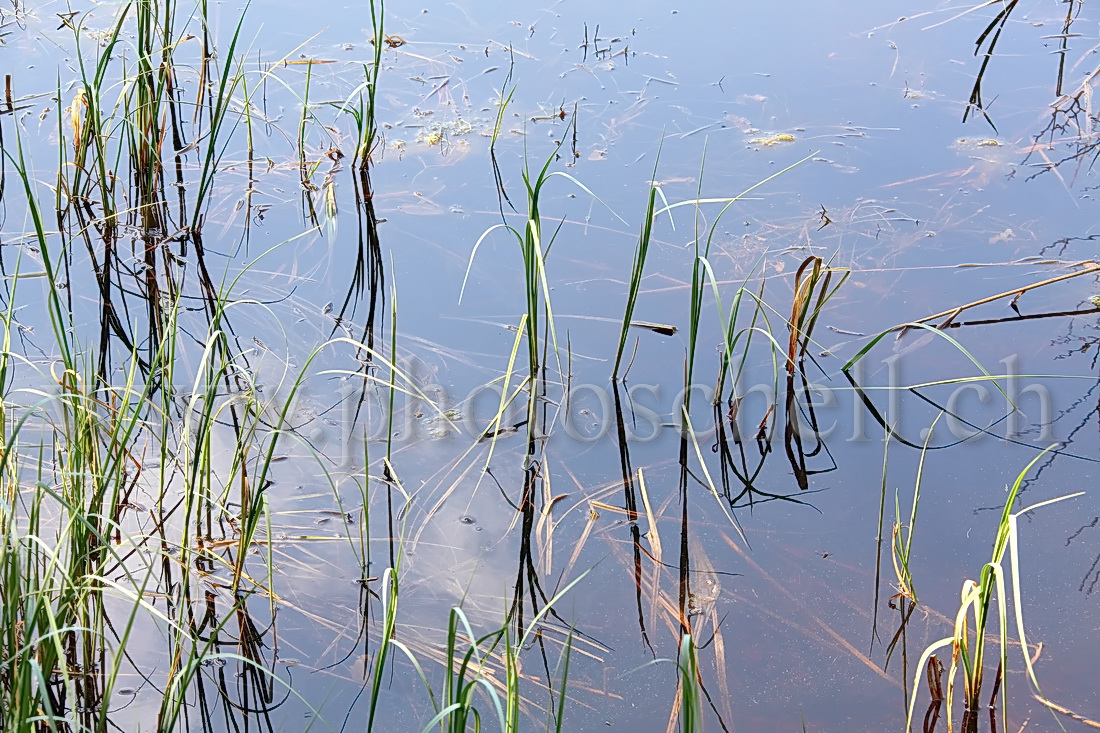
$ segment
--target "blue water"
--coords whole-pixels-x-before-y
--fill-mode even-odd
[[[521,258],[514,238],[494,225],[523,222],[497,195],[489,150],[502,90],[515,90],[502,118],[497,154],[504,188],[522,214],[524,162],[536,170],[557,151],[541,203],[544,236],[557,231],[546,265],[559,357],[550,356],[551,380],[570,385],[576,400],[558,405],[539,469],[553,508],[540,504],[533,554],[548,596],[588,572],[561,601],[545,635],[551,666],[570,623],[578,630],[564,730],[665,730],[676,690],[676,656],[679,546],[690,547],[692,608],[704,684],[730,730],[898,730],[904,725],[903,685],[927,644],[950,635],[960,589],[988,560],[1007,487],[1043,447],[1059,444],[1023,488],[1021,506],[1083,490],[1087,493],[1020,519],[1022,600],[1030,643],[1044,643],[1036,668],[1046,696],[1095,720],[1090,679],[1100,613],[1093,595],[1100,544],[1096,516],[1098,318],[1095,312],[975,326],[885,338],[862,360],[860,378],[870,387],[929,384],[919,392],[963,419],[941,418],[925,460],[911,567],[920,605],[908,630],[906,671],[898,649],[885,673],[885,646],[898,624],[888,546],[875,611],[875,567],[884,434],[839,370],[874,335],[893,326],[1074,271],[1072,264],[1095,259],[1092,156],[1072,157],[1093,138],[1046,132],[1055,95],[1062,5],[1041,3],[1013,13],[984,79],[988,115],[961,121],[980,63],[973,46],[997,9],[890,7],[872,3],[725,6],[562,2],[547,7],[434,4],[387,8],[386,31],[407,43],[384,50],[377,115],[384,136],[371,171],[385,274],[383,343],[388,343],[393,292],[398,300],[398,349],[419,386],[461,425],[450,429],[429,406],[413,403],[402,412],[394,464],[411,496],[398,638],[421,656],[434,685],[448,608],[461,601],[480,631],[498,625],[520,574],[515,502],[522,481],[522,432],[500,438],[486,476],[487,444],[475,442],[499,396],[463,400],[505,373],[524,305]],[[260,360],[271,383],[328,338],[351,279],[356,241],[349,118],[338,111],[363,79],[371,21],[362,6],[323,2],[251,5],[240,38],[251,80],[265,85],[255,210],[242,209],[244,136],[234,129],[207,215],[205,243],[219,271],[244,274],[234,293],[267,305],[241,305],[235,327],[280,355]],[[809,254],[852,272],[816,324],[810,379],[822,389],[817,418],[832,430],[810,462],[809,492],[799,492],[779,432],[753,488],[800,500],[725,505],[708,491],[693,451],[689,535],[682,543],[676,422],[690,320],[689,290],[697,233],[713,235],[710,259],[725,308],[740,283],[765,293],[767,323],[784,349],[795,271]],[[293,442],[271,488],[276,536],[285,542],[278,633],[298,663],[289,678],[299,694],[272,715],[278,729],[298,730],[309,706],[332,728],[361,726],[358,568],[344,528],[318,512],[335,506],[329,476],[348,507],[358,505],[350,476],[362,475],[363,425],[372,462],[383,453],[378,401],[357,415],[346,381],[323,371],[358,368],[347,344],[326,348],[294,410],[309,441]],[[643,588],[636,591],[631,527],[622,511],[622,474],[607,390],[632,259],[651,179],[669,203],[733,197],[787,168],[720,215],[723,203],[681,207],[658,217],[635,320],[676,326],[672,337],[632,328],[639,343],[628,381],[643,408],[630,460],[643,470],[663,550],[660,564],[652,538],[642,540]],[[71,92],[73,49],[52,47],[57,6],[46,3],[4,41],[19,94]],[[311,68],[308,143],[321,185],[336,147],[348,157],[333,173],[338,213],[312,231],[302,211],[295,144],[307,66],[280,61],[328,60]],[[1095,273],[1054,284],[967,311],[959,322],[1094,309],[1087,299],[1100,293]],[[386,730],[419,730],[433,715],[414,670],[399,653],[382,696]],[[910,390],[867,392],[903,437],[919,446],[940,409]],[[761,336],[749,351],[743,416],[751,458],[774,372],[772,354]],[[3,119],[7,142],[19,123],[45,187],[53,163],[48,99],[38,98],[28,114]],[[896,442],[889,447],[885,530],[889,539],[895,493],[906,524],[921,451]],[[713,388],[722,328],[707,283],[694,382]],[[1049,725],[1048,712],[1031,701],[1018,647],[1011,648],[1009,677],[1011,722]],[[548,700],[535,681],[545,673],[536,647],[525,656],[528,725],[540,726]],[[1093,69],[1089,36],[1071,37],[1063,91],[1071,94]],[[26,226],[21,212],[6,203],[5,245]],[[227,39],[240,9],[223,5],[215,33]],[[697,396],[691,423],[709,427],[711,408]],[[361,298],[346,323],[358,338],[366,307]],[[387,565],[381,529],[375,533],[375,575]],[[708,434],[698,448],[716,478],[718,467]],[[934,383],[983,376],[983,370],[1012,380]],[[32,306],[19,321],[48,330]],[[1006,391],[1023,414],[1007,419]],[[992,427],[952,448],[976,426]],[[1091,27],[1086,7],[1074,28]]]

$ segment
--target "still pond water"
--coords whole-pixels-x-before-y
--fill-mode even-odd
[[[1073,272],[1097,256],[1093,121],[1050,128],[1060,59],[1065,58],[1062,93],[1073,95],[1097,68],[1094,8],[1082,4],[1063,53],[1064,2],[1014,5],[981,85],[988,119],[966,106],[982,63],[974,45],[1001,7],[946,3],[613,3],[564,0],[554,3],[389,3],[375,114],[383,135],[370,170],[378,237],[375,348],[389,355],[396,302],[396,353],[413,396],[397,395],[391,432],[384,389],[359,390],[362,353],[345,342],[322,349],[293,403],[267,491],[277,613],[265,630],[264,663],[281,679],[278,706],[259,714],[237,709],[192,729],[365,730],[365,663],[376,654],[382,604],[363,592],[361,532],[369,534],[372,580],[402,548],[397,639],[413,651],[432,683],[441,677],[448,611],[460,603],[478,634],[497,629],[511,609],[525,628],[547,600],[579,578],[538,621],[541,634],[523,653],[524,729],[542,729],[556,700],[540,689],[574,630],[564,730],[664,731],[675,724],[676,654],[685,628],[696,638],[708,731],[901,731],[920,653],[951,633],[962,585],[987,563],[1009,486],[1041,449],[1057,444],[1027,475],[1016,508],[1084,490],[1084,494],[1021,517],[1019,577],[1031,655],[1045,696],[1085,718],[1100,719],[1094,669],[1100,646],[1100,527],[1095,478],[1100,457],[1098,277],[1088,273],[965,310],[943,337],[915,329],[878,341],[853,368],[858,393],[841,368],[886,329]],[[236,52],[255,83],[255,181],[250,183],[243,126],[231,132],[210,197],[203,242],[211,269],[236,277],[233,329],[262,388],[282,395],[315,348],[333,337],[362,338],[372,295],[354,286],[363,225],[349,162],[356,142],[346,109],[372,56],[370,10],[359,3],[261,1],[247,7]],[[69,6],[41,1],[5,10],[3,66],[30,107],[1,119],[10,146],[17,124],[40,183],[54,175],[57,84],[67,105],[76,79],[72,32],[54,30]],[[512,403],[494,440],[483,440],[505,384],[517,390],[527,359],[523,257],[501,221],[525,227],[524,161],[536,173],[553,157],[540,200],[552,325],[539,348],[547,373],[537,454],[527,458],[524,400]],[[785,358],[796,270],[811,255],[851,273],[820,311],[803,364],[820,441],[806,429],[801,457],[789,458],[784,433]],[[715,435],[712,402],[732,296],[741,285],[762,299],[737,387],[741,441]],[[395,651],[380,695],[377,729],[419,731],[434,714],[415,667]],[[633,319],[627,344],[628,376],[616,389],[610,380],[646,198],[655,180],[658,206],[748,194],[739,202],[679,206],[657,215]],[[901,606],[889,544],[896,503],[907,526],[926,434],[944,407],[924,457],[909,571],[919,603],[887,665]],[[1011,730],[1056,730],[1054,715],[1032,698],[1017,644],[1006,671]],[[17,307],[26,357],[49,359],[44,291],[21,285]],[[147,729],[161,694],[134,674],[113,718],[123,730]],[[89,279],[75,306],[78,336],[93,346],[100,332],[96,293]],[[132,662],[154,677],[168,662],[154,634],[129,642]],[[10,192],[2,231],[9,264],[28,224]],[[696,327],[690,439],[678,430],[691,332]],[[317,222],[310,221],[299,175],[299,137],[315,171]],[[691,304],[697,238],[710,247],[702,306],[694,319]],[[211,9],[212,32],[225,49],[242,9],[227,3]],[[392,465],[411,500],[408,506],[381,482],[389,432]],[[109,25],[114,8],[79,4],[91,27]],[[358,487],[366,460],[374,480],[366,510]],[[531,515],[516,511],[525,486],[535,486]],[[897,433],[885,456],[883,415]],[[400,542],[389,542],[387,494]],[[756,301],[745,294],[740,329]]]

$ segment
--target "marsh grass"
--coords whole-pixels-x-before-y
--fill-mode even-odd
[[[4,663],[0,670],[4,729],[24,720],[43,730],[106,730],[118,682],[140,676],[162,693],[156,729],[178,730],[201,703],[203,717],[218,713],[201,702],[213,692],[226,706],[221,714],[238,719],[244,709],[266,716],[279,700],[296,692],[280,674],[263,638],[274,630],[278,595],[270,504],[266,494],[278,441],[296,439],[289,427],[291,407],[312,362],[329,344],[317,349],[278,398],[263,399],[240,362],[222,360],[224,334],[212,330],[190,389],[179,388],[176,339],[163,339],[154,362],[159,381],[142,381],[135,360],[123,384],[95,389],[96,373],[83,359],[80,342],[70,342],[73,367],[57,373],[57,393],[38,388],[11,389],[13,365],[29,366],[12,353],[9,330],[0,365],[8,412],[16,408],[10,397],[23,391],[35,400],[17,420],[6,415],[2,466],[6,492],[0,514]],[[382,574],[379,639],[370,666],[368,729],[374,729],[397,632],[403,542],[395,542],[396,555]],[[532,640],[533,625],[513,644],[507,625],[495,634],[507,680],[499,695],[505,730],[518,729],[522,702],[518,655]],[[394,365],[374,381],[391,392],[415,388]],[[383,484],[404,497],[402,518],[410,501],[389,458],[383,458]],[[165,649],[130,651],[132,640],[162,638]],[[220,668],[234,666],[242,683],[231,696]],[[157,505],[137,510],[135,496],[153,492]],[[225,390],[225,375],[244,380],[243,389]],[[169,314],[168,334],[177,334],[178,304]],[[140,658],[152,652],[160,661],[155,672]],[[228,602],[218,602],[210,589],[221,585]],[[548,612],[549,605],[531,620],[534,625]],[[234,307],[228,289],[222,307]],[[375,354],[378,364],[391,364],[384,356]],[[182,423],[171,419],[182,408]]]
[[[517,733],[524,728],[524,720],[535,716],[530,711],[525,715],[524,710],[535,705],[524,692],[521,656],[544,633],[541,625],[553,611],[553,607],[587,575],[586,570],[546,602],[517,639],[513,634],[514,627],[508,619],[500,628],[478,636],[462,607],[453,608],[449,615],[441,681],[437,692],[432,686],[414,652],[398,641],[391,642],[402,651],[416,670],[436,714],[422,728],[426,731],[436,727],[443,733],[458,733],[473,728],[478,731],[488,721],[494,721],[502,733]],[[545,730],[563,731],[570,662],[574,640],[571,628],[562,643],[556,668],[557,688],[549,681],[550,704],[545,707]]]
[[[4,145],[4,168],[20,181],[37,257],[43,265],[54,358],[39,364],[18,353],[11,334],[24,332],[14,318],[21,277],[18,263],[5,293],[5,336],[0,368],[3,391],[3,498],[0,502],[0,590],[5,628],[0,676],[0,726],[6,730],[97,731],[109,729],[120,698],[134,695],[133,679],[159,692],[155,727],[167,731],[189,726],[195,705],[204,730],[214,715],[228,720],[269,711],[289,690],[268,647],[278,607],[271,508],[266,493],[279,439],[297,438],[288,418],[313,356],[291,380],[264,398],[247,350],[240,349],[228,316],[245,305],[232,294],[243,273],[215,280],[203,257],[201,230],[214,180],[237,124],[229,109],[243,107],[252,161],[251,106],[237,49],[242,20],[236,23],[218,69],[204,2],[189,16],[173,3],[136,2],[118,8],[93,56],[83,50],[92,16],[82,14],[73,24],[79,78],[69,105],[57,115],[59,162],[55,201],[59,230],[49,230],[17,124],[14,146]],[[77,246],[86,248],[101,308],[102,331],[97,345],[84,344],[69,293],[87,275],[73,266]],[[201,26],[197,94],[188,104],[178,83],[188,76],[180,52],[197,44],[185,26]],[[181,304],[192,297],[181,269],[190,244],[194,244],[201,309]],[[399,565],[387,574],[384,634],[393,630]],[[184,155],[197,150],[197,184],[190,202],[183,195]],[[174,156],[180,206],[173,215],[167,199],[165,175]],[[130,323],[129,300],[146,311],[145,323]],[[121,247],[128,238],[138,267],[129,269]],[[195,312],[205,314],[205,336],[194,338]],[[386,657],[376,659],[374,690],[380,686]],[[237,667],[233,693],[220,667]],[[110,367],[113,355],[125,365],[120,382]],[[190,339],[198,341],[198,364],[189,363]]]
[[[653,231],[655,206],[658,194],[664,196],[656,182],[660,158],[660,148],[658,148],[654,164],[652,180],[649,189],[644,217],[636,248],[629,282],[624,315],[612,372],[612,380],[618,379],[620,367],[627,343],[627,339],[640,289]]]
[[[680,729],[682,733],[694,733],[703,730],[703,693],[701,685],[696,646],[692,637],[689,633],[681,639],[677,665],[679,677]]]
[[[1009,629],[1009,599],[1016,624],[1016,635],[1028,681],[1038,696],[1042,694],[1032,662],[1025,630],[1020,565],[1019,517],[1054,503],[1083,495],[1079,492],[1039,502],[1013,512],[1022,484],[1031,470],[1045,454],[1043,450],[1018,475],[1010,489],[998,524],[990,561],[982,566],[978,581],[968,580],[963,583],[960,606],[955,616],[953,636],[932,643],[924,650],[918,665],[908,709],[907,725],[911,727],[919,679],[932,655],[948,646],[952,652],[945,699],[948,729],[952,726],[958,674],[962,672],[964,712],[961,727],[964,733],[977,730],[980,722],[981,697],[986,670],[987,644],[998,643],[997,678],[990,704],[991,725],[996,728],[996,711],[999,706],[1001,730],[1007,730],[1009,648],[1012,644]],[[998,624],[995,631],[986,631],[994,614],[994,599]],[[1000,706],[995,705],[999,694]]]
[[[713,653],[723,694],[726,668],[718,613],[701,614],[692,589],[717,572],[695,546],[697,487],[703,487],[747,545],[736,511],[758,501],[804,501],[755,486],[779,425],[798,490],[807,490],[825,445],[802,442],[798,417],[816,426],[810,394],[815,328],[848,272],[815,255],[782,279],[784,306],[768,303],[763,256],[731,287],[713,271],[721,221],[737,203],[802,160],[731,197],[704,198],[701,166],[697,196],[671,205],[651,180],[637,236],[612,371],[624,507],[584,498],[590,514],[557,580],[550,582],[557,479],[562,461],[545,449],[572,377],[573,347],[556,328],[549,254],[567,222],[547,212],[551,186],[558,177],[604,204],[579,178],[554,168],[570,132],[576,154],[576,113],[545,158],[524,150],[521,197],[508,197],[497,151],[503,120],[516,91],[511,68],[501,92],[490,152],[502,221],[481,234],[470,255],[463,290],[482,242],[502,229],[518,249],[517,331],[503,370],[498,410],[450,469],[461,476],[448,486],[416,486],[395,442],[396,399],[405,393],[449,421],[401,361],[397,283],[386,277],[371,175],[383,142],[376,109],[386,38],[382,0],[371,4],[372,57],[342,103],[318,103],[315,59],[299,74],[245,64],[239,19],[219,46],[205,0],[191,7],[140,0],[117,8],[92,49],[87,25],[107,6],[73,21],[77,81],[58,85],[56,185],[48,196],[32,172],[18,124],[3,151],[0,197],[17,189],[31,229],[4,294],[0,421],[0,729],[104,732],[133,719],[116,712],[139,691],[156,730],[277,728],[281,704],[295,698],[318,727],[338,728],[289,675],[280,614],[299,613],[284,585],[283,563],[311,567],[313,549],[290,550],[274,494],[286,450],[305,454],[312,478],[340,509],[338,541],[351,549],[359,594],[352,620],[303,615],[333,633],[334,667],[354,666],[368,731],[385,729],[398,702],[389,694],[398,664],[414,672],[426,695],[419,702],[425,729],[453,732],[493,727],[512,733],[540,722],[546,730],[565,731],[573,690],[601,691],[576,679],[574,654],[600,647],[558,614],[562,598],[580,584],[597,508],[625,515],[630,534],[639,626],[649,652],[674,639],[678,682],[670,713],[682,731],[702,730],[706,692],[699,657]],[[291,333],[276,327],[288,347],[286,360],[255,338],[252,347],[235,326],[251,315],[276,324],[286,312],[241,293],[262,252],[238,272],[215,267],[202,239],[227,159],[242,151],[248,170],[241,243],[213,240],[235,253],[245,248],[263,183],[253,168],[258,159],[297,173],[307,230],[335,239],[342,140],[349,139],[359,239],[354,273],[324,344],[290,356]],[[693,388],[713,302],[719,356],[711,407],[717,439],[709,447],[694,436],[690,388],[680,409],[680,494],[654,509],[642,469],[633,465],[625,440],[629,399],[624,358],[658,217],[691,206],[695,225],[682,275],[690,283],[683,385]],[[479,467],[512,506],[517,567],[499,626],[479,632],[465,595],[428,638],[404,620],[410,608],[410,553],[430,519]],[[1046,502],[1012,513],[1022,473],[1005,508],[992,560],[966,589],[954,635],[948,706],[961,667],[969,712],[980,694],[992,597],[1001,612],[1001,670],[1006,669],[1005,554],[1010,566],[1020,642],[1033,684],[1019,601],[1016,518]],[[345,380],[361,387],[355,414],[375,408],[386,415],[384,448],[363,437],[362,472],[340,477],[294,418],[302,394],[317,379]],[[51,342],[37,361],[14,343],[31,260],[42,264]],[[257,149],[255,133],[271,121],[259,102],[269,81],[283,86],[298,109],[277,162]],[[755,417],[755,436],[738,428],[739,383],[752,362],[767,364],[776,400]],[[901,595],[916,604],[911,564],[924,452],[907,525],[897,499],[892,549]],[[100,331],[90,344],[72,292],[93,283]],[[679,498],[679,557],[663,553],[659,526]],[[645,626],[642,572],[652,572],[652,616],[660,606],[667,639]],[[909,326],[939,333],[980,301]],[[678,600],[659,586],[662,567],[678,571]],[[497,440],[526,427],[520,451],[498,450]],[[332,368],[328,358],[351,352],[355,366]],[[504,417],[518,404],[526,419],[508,426]],[[369,300],[364,324],[352,323],[361,299]],[[699,646],[700,627],[709,621],[715,633]],[[279,360],[274,386],[260,376]],[[355,484],[354,496],[340,495],[343,477]],[[492,464],[518,458],[508,474]],[[636,524],[644,512],[650,530],[643,536]],[[1018,298],[1041,283],[1000,296]],[[8,92],[5,113],[18,109]]]
[[[711,403],[719,457],[718,483],[707,476],[707,482],[714,492],[719,490],[731,510],[746,498],[750,505],[757,500],[790,499],[783,496],[758,491],[754,483],[771,449],[771,426],[781,419],[785,420],[785,446],[801,490],[807,488],[805,456],[797,426],[800,395],[805,397],[813,425],[812,407],[809,403],[809,383],[805,375],[805,353],[812,340],[812,332],[822,309],[843,283],[847,273],[838,268],[824,267],[821,258],[809,257],[796,272],[791,314],[787,321],[789,346],[784,348],[768,313],[780,314],[765,302],[763,281],[756,291],[748,285],[760,262],[750,269],[730,297],[727,310],[711,260],[721,221],[736,204],[745,200],[751,193],[809,160],[808,156],[763,179],[733,197],[708,198],[702,195],[703,168],[700,172],[697,198],[667,205],[656,212],[656,216],[688,205],[693,208],[695,229],[684,375],[683,425],[687,425],[691,415],[698,345],[706,293],[710,289],[723,336],[720,367],[716,376],[714,396]],[[771,404],[762,415],[756,435],[759,456],[754,467],[750,465],[739,426],[741,401],[740,383],[754,340],[763,340],[771,362],[775,394],[779,394],[780,374],[787,371],[787,397],[783,408]],[[682,468],[681,491],[687,490],[689,443],[686,432],[679,451]],[[702,227],[704,206],[721,205],[705,231]],[[795,376],[801,377],[801,390],[796,388]],[[839,282],[831,285],[835,274],[840,274]],[[814,455],[823,448],[819,446],[809,453]]]
[[[93,25],[102,21],[94,11],[76,16],[71,23],[78,72],[70,102],[57,116],[59,160],[56,189],[58,224],[65,237],[66,266],[80,246],[87,252],[101,305],[101,323],[98,347],[99,369],[104,375],[112,363],[110,341],[117,338],[126,354],[143,344],[142,362],[151,361],[164,334],[165,304],[171,303],[181,288],[180,266],[193,242],[200,290],[210,297],[217,291],[204,260],[201,231],[215,174],[235,126],[229,113],[243,75],[237,55],[242,18],[230,35],[221,69],[213,70],[208,40],[197,54],[188,53],[198,42],[187,31],[199,26],[207,39],[205,3],[186,15],[173,3],[141,2],[121,5],[101,36],[106,40],[87,51]],[[184,182],[185,161],[193,151],[198,161],[198,178],[190,200]],[[200,69],[200,82],[194,102],[185,101],[182,81],[190,76],[188,67]],[[168,170],[173,170],[177,209],[173,215],[166,194]],[[135,308],[146,313],[144,326],[127,323],[128,313]],[[81,282],[87,274],[66,270],[65,284]]]
[[[904,518],[899,493],[894,494],[894,520],[890,536],[890,551],[896,582],[896,591],[888,601],[889,607],[899,612],[899,626],[886,646],[884,668],[888,669],[894,653],[900,645],[902,661],[902,679],[905,695],[909,695],[907,674],[909,669],[908,646],[908,629],[911,618],[919,603],[912,572],[913,544],[916,534],[918,511],[929,444],[933,438],[936,426],[942,416],[942,411],[933,421],[928,429],[918,462],[908,521]],[[890,435],[889,431],[884,435],[883,469],[879,508],[876,562],[876,590],[874,604],[875,611],[872,622],[872,648],[877,630],[879,601],[878,590],[881,568],[883,535],[888,475]]]
[[[3,575],[4,615],[12,631],[5,636],[5,663],[1,673],[6,729],[16,721],[30,722],[42,730],[103,730],[111,694],[121,674],[131,674],[129,657],[123,650],[138,631],[158,627],[182,632],[182,620],[147,597],[162,587],[157,557],[170,564],[177,562],[165,542],[186,552],[198,541],[186,524],[180,541],[165,535],[173,510],[161,505],[153,535],[131,522],[134,494],[144,489],[143,464],[153,460],[134,450],[155,434],[156,407],[151,410],[153,382],[141,382],[135,359],[121,384],[103,388],[70,330],[58,330],[58,341],[68,341],[69,367],[42,375],[41,385],[12,389],[14,355],[6,342],[3,372],[7,412],[16,407],[10,397],[23,393],[33,400],[18,419],[5,419],[4,466],[6,493],[0,514],[4,543],[0,558]],[[159,358],[172,352],[174,344],[171,338],[160,343]],[[34,371],[34,365],[23,361],[19,366]],[[52,376],[56,388],[47,388]]]

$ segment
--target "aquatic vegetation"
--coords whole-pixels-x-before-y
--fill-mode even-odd
[[[1046,505],[1083,495],[1079,492],[1033,504],[1017,511],[1012,510],[1028,472],[1045,456],[1041,452],[1016,478],[1011,488],[998,525],[991,561],[982,566],[979,581],[966,580],[962,588],[961,603],[955,619],[954,636],[929,644],[919,661],[909,706],[908,725],[912,725],[913,713],[921,674],[935,652],[949,646],[952,651],[945,701],[948,730],[952,729],[956,679],[960,667],[964,678],[964,710],[961,731],[977,731],[981,715],[986,646],[992,641],[986,630],[993,610],[992,603],[995,597],[999,623],[995,637],[999,646],[998,666],[989,708],[991,721],[995,727],[996,703],[999,693],[1001,725],[1004,730],[1008,720],[1008,650],[1012,643],[1009,636],[1008,598],[1011,598],[1019,645],[1028,680],[1036,694],[1043,695],[1035,672],[1025,631],[1022,602],[1018,518]]]
[[[292,17],[269,9],[140,1],[67,10],[16,2],[0,10],[0,44],[15,59],[0,95],[0,729],[37,731],[339,729],[357,723],[368,730],[808,729],[913,727],[917,701],[930,698],[923,728],[977,729],[982,694],[997,701],[997,731],[1025,712],[1094,720],[1069,673],[1041,692],[1036,629],[1056,613],[1023,596],[1021,515],[1066,528],[1066,556],[1027,541],[1055,593],[1079,570],[1082,597],[1096,588],[1086,557],[1094,526],[1072,503],[1025,493],[1084,481],[1096,459],[1097,264],[1087,217],[1052,224],[1063,202],[1044,187],[1020,197],[1002,175],[1049,151],[1009,123],[995,138],[943,129],[915,142],[896,120],[965,101],[894,74],[905,64],[935,66],[896,42],[892,86],[835,72],[874,34],[799,36],[799,51],[829,58],[774,77],[733,58],[729,79],[694,58],[713,22],[686,8],[650,27],[592,28],[571,5],[504,24],[481,8],[442,3],[394,14],[378,0],[357,11],[320,4]],[[998,515],[992,557],[955,603],[943,601],[974,525]],[[972,8],[986,65],[1015,5]],[[1088,662],[1056,637],[1042,648],[1072,672]],[[1056,102],[1056,121],[1087,100],[1092,79]],[[1028,464],[1003,495],[995,465]],[[990,112],[980,87],[983,64],[969,111]],[[1001,161],[975,185],[975,165]],[[888,610],[898,622],[877,646]],[[754,49],[754,64],[783,56]]]
[[[650,242],[652,237],[656,199],[660,189],[657,185],[651,185],[648,195],[644,221],[639,237],[630,278],[624,316],[612,374],[612,379],[617,379],[626,345],[629,328],[634,324],[633,315],[640,289]],[[655,160],[653,180],[655,180],[660,157],[659,150]]]

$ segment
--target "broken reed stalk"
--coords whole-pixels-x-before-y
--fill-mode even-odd
[[[904,334],[911,326],[937,320],[941,318],[947,319],[936,328],[947,328],[957,316],[966,310],[1012,296],[1014,305],[1017,299],[1025,293],[1045,286],[1091,273],[1100,273],[1100,263],[1090,260],[1076,263],[1072,266],[1085,266],[1081,270],[1052,278],[981,299],[904,324],[900,324],[889,329],[885,332],[900,331]]]

